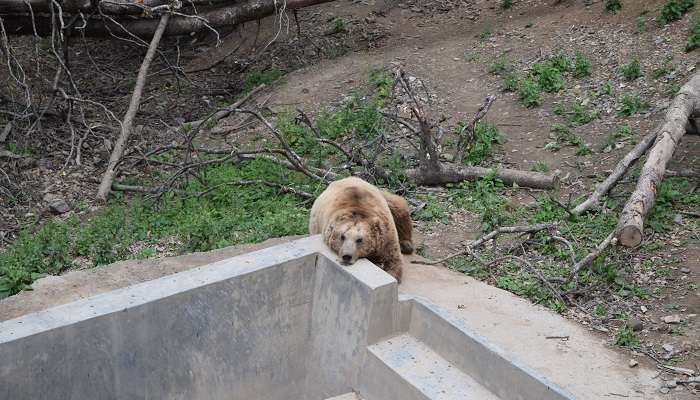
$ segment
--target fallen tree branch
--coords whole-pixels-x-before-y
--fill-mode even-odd
[[[601,198],[607,194],[617,183],[624,175],[633,163],[644,154],[654,142],[657,136],[656,132],[646,136],[628,153],[620,160],[612,172],[603,182],[599,184],[591,195],[582,203],[575,207],[572,213],[576,215],[580,215],[594,207],[599,203]]]
[[[636,188],[625,205],[621,214],[617,229],[617,237],[620,244],[627,247],[635,247],[642,243],[644,219],[655,203],[656,195],[664,175],[666,167],[686,130],[689,119],[700,112],[700,73],[696,73],[681,89],[673,101],[667,112],[664,123],[658,131],[656,142],[651,150],[643,167]]]
[[[551,230],[557,227],[557,224],[535,224],[537,225],[517,226],[508,226],[500,227],[465,245],[465,250],[460,251],[447,256],[441,259],[422,263],[428,265],[434,265],[443,263],[453,258],[464,255],[471,255],[474,249],[493,239],[502,234],[525,233],[534,233],[546,230]]]
[[[167,13],[162,16],[157,29],[150,44],[139,71],[134,89],[129,106],[121,126],[121,132],[119,137],[116,142],[108,163],[107,169],[104,174],[98,190],[97,197],[99,200],[106,201],[116,172],[116,166],[123,154],[128,139],[132,132],[134,120],[139,107],[149,68],[155,54],[162,35],[168,23],[170,17]]]
[[[582,268],[586,267],[592,263],[595,259],[599,257],[602,252],[617,241],[615,237],[615,231],[613,231],[587,255],[577,263],[573,265],[569,278],[569,280],[573,279],[578,273]]]

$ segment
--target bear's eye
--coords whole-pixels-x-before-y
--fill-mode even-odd
[[[356,243],[360,244],[361,242],[362,244],[363,240],[362,238],[358,238],[356,241]]]
[[[345,235],[343,235],[345,234],[341,235],[340,239],[344,241],[345,239]]]

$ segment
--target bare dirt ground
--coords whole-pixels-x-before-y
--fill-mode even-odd
[[[516,0],[511,10],[502,10],[495,1],[340,1],[300,11],[302,37],[297,37],[293,21],[279,33],[273,19],[264,20],[259,35],[256,24],[247,24],[241,31],[228,36],[220,47],[214,47],[211,36],[177,41],[169,38],[168,52],[177,47],[190,82],[176,89],[166,70],[153,76],[141,119],[150,121],[148,130],[134,144],[136,149],[145,149],[168,139],[156,134],[179,122],[200,118],[216,101],[234,98],[244,87],[243,71],[277,68],[286,73],[281,82],[274,83],[267,105],[276,110],[300,108],[312,113],[341,102],[353,88],[365,81],[372,66],[400,66],[426,83],[436,98],[430,112],[446,116],[446,127],[470,118],[489,93],[499,97],[486,118],[499,126],[506,139],[494,159],[502,164],[527,170],[542,161],[563,178],[563,194],[584,195],[631,147],[630,142],[602,152],[610,131],[622,124],[629,124],[637,140],[661,122],[673,83],[683,83],[698,67],[698,52],[683,52],[692,16],[661,28],[652,20],[665,1],[625,1],[621,12],[613,16],[604,11],[603,2],[564,1],[552,6],[550,1]],[[694,217],[679,218],[672,233],[647,238],[662,244],[657,252],[630,261],[656,258],[669,273],[639,283],[654,293],[648,300],[630,303],[628,313],[643,322],[640,338],[658,351],[650,355],[631,353],[629,357],[650,365],[660,363],[700,370],[700,251],[697,238],[679,245]],[[22,199],[15,206],[2,208],[1,232],[9,243],[22,225],[49,217],[41,200],[45,193],[58,194],[87,213],[99,206],[92,201],[97,185],[89,180],[102,172],[113,132],[96,129],[99,133],[87,139],[85,161],[81,167],[62,168],[67,156],[65,148],[44,137],[48,154],[29,166],[16,166],[20,187],[16,195]],[[501,93],[502,78],[489,72],[499,57],[506,57],[520,70],[558,50],[583,52],[592,62],[593,77],[570,84],[562,94],[545,95],[542,107],[527,109],[520,104],[515,93]],[[438,258],[454,251],[458,244],[480,234],[479,220],[467,211],[454,212],[447,222],[417,223],[417,236],[428,258]],[[557,106],[576,100],[593,105],[601,117],[575,130],[594,151],[590,156],[576,156],[576,147],[564,146],[557,152],[547,150],[552,125],[566,120],[553,112]],[[112,56],[111,70],[98,74],[110,90],[111,106],[124,105],[129,98],[128,83],[140,61],[140,50],[131,48],[127,56]],[[650,104],[646,112],[630,117],[619,117],[619,96],[595,96],[609,80],[616,94],[636,93]],[[697,137],[686,137],[678,148],[670,169],[692,168],[700,155]],[[644,76],[629,83],[619,78],[617,67],[638,56]],[[610,320],[590,329],[612,345],[614,329],[621,321]],[[208,137],[210,146],[244,139],[247,131],[240,130],[223,137]],[[511,200],[525,205],[534,202],[529,190],[513,190]],[[664,66],[667,57],[672,57],[673,70],[654,79],[651,72]],[[347,32],[329,34],[337,17],[347,21]],[[668,395],[691,398],[696,391],[680,386]],[[663,317],[679,314],[683,322],[679,325],[666,324]],[[264,47],[274,35],[277,42]],[[429,189],[439,197],[441,189]],[[682,260],[672,264],[673,256]]]

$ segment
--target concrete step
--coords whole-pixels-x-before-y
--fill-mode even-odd
[[[353,392],[351,392],[344,394],[326,399],[327,400],[364,400],[355,393]]]
[[[466,400],[470,399],[487,400],[498,400],[499,398],[489,391],[468,375],[436,353],[422,342],[408,334],[403,334],[369,346],[369,352],[379,363],[371,363],[379,370],[384,366],[391,371],[377,371],[374,387],[374,396],[363,393],[368,400],[399,399]],[[368,376],[374,372],[367,371]]]

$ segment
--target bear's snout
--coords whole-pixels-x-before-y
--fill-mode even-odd
[[[345,265],[351,264],[352,260],[352,256],[348,254],[346,254],[342,256],[342,260],[343,264],[347,264]]]

